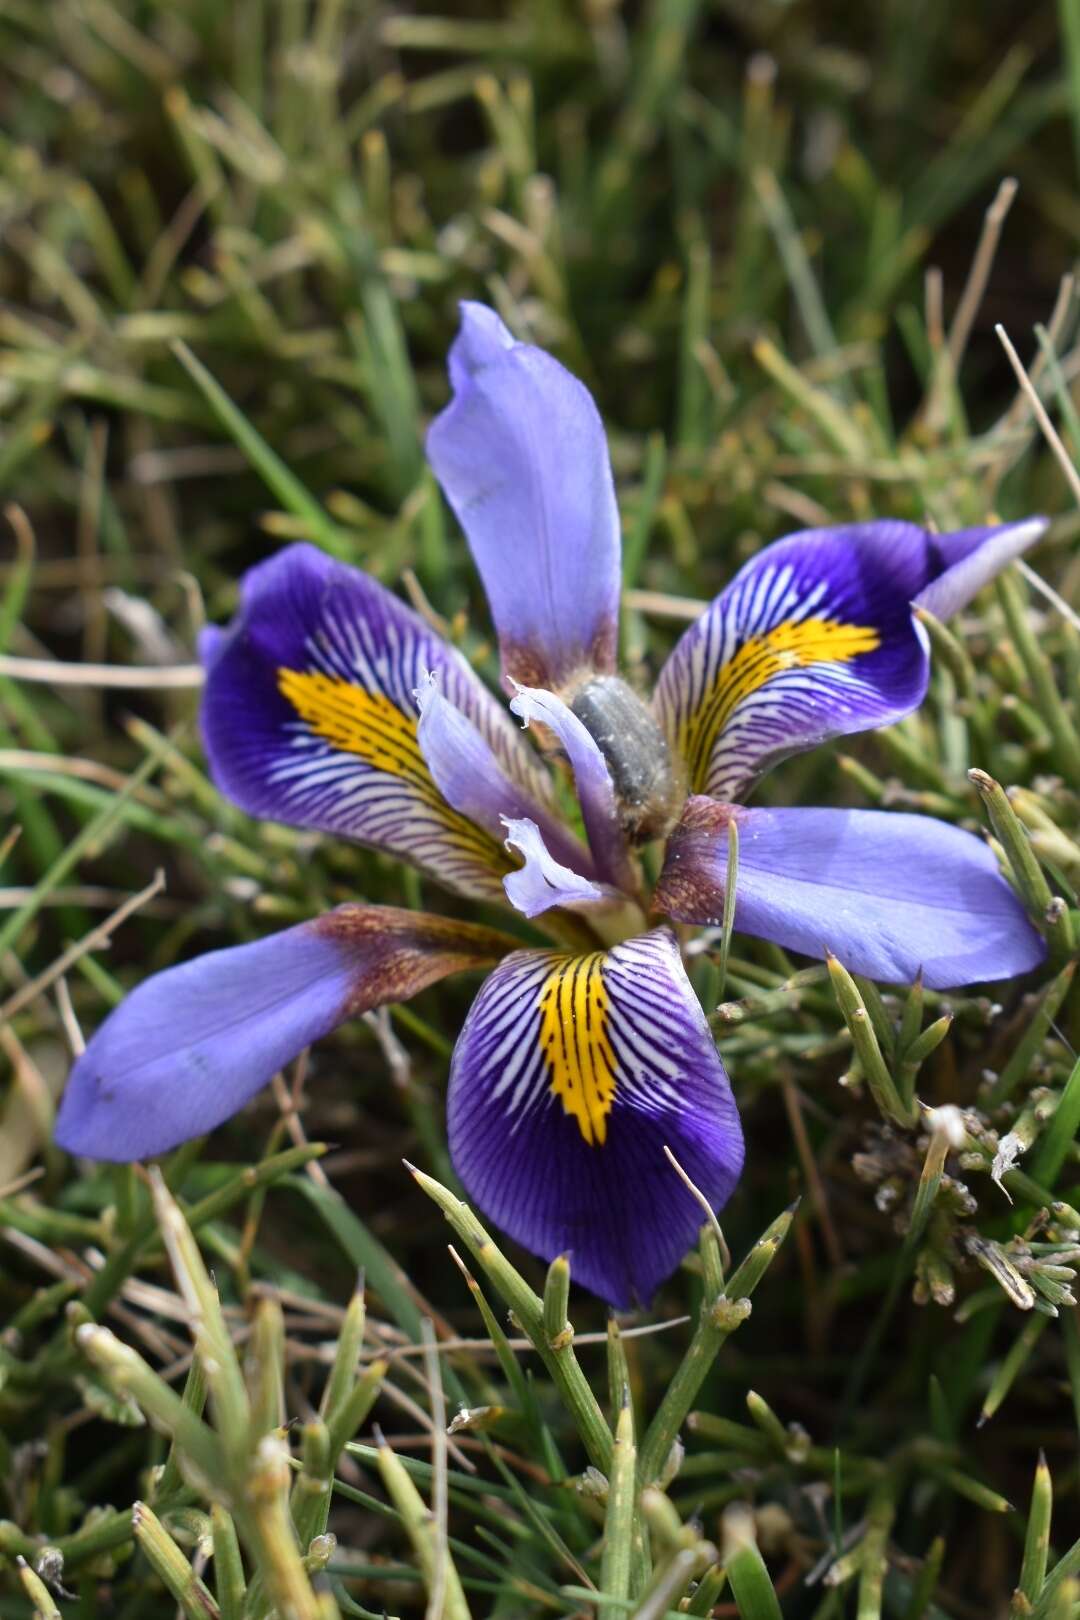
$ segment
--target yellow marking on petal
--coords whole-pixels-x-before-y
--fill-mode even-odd
[[[789,669],[821,663],[848,663],[858,655],[875,650],[881,643],[880,633],[874,627],[849,624],[833,619],[811,618],[801,621],[785,621],[763,635],[751,636],[717,672],[711,691],[683,721],[680,734],[680,747],[689,769],[694,792],[705,789],[712,746],[738,705],[776,676]]]
[[[550,1089],[577,1124],[587,1145],[602,1145],[606,1139],[607,1119],[615,1097],[617,1061],[608,1037],[609,1005],[602,967],[605,952],[595,952],[588,955],[557,957],[539,992],[540,1025],[538,1038],[548,1069]]]
[[[277,670],[278,689],[310,731],[333,748],[353,754],[375,770],[403,779],[414,789],[417,799],[439,815],[445,826],[447,839],[458,851],[470,855],[501,876],[513,869],[514,863],[496,840],[448,804],[433,780],[418,743],[418,717],[404,712],[383,693],[374,692],[340,677],[282,667]]]
[[[278,689],[313,733],[337,749],[356,754],[374,768],[424,785],[431,777],[417,741],[417,719],[403,712],[382,693],[372,693],[355,683],[318,673],[282,668],[278,670]]]

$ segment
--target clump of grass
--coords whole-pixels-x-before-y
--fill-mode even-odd
[[[0,1588],[4,1615],[302,1615],[704,1615],[1066,1618],[1080,1613],[1080,1545],[1066,1545],[1077,1502],[1080,1045],[1080,711],[1077,369],[1072,142],[1080,120],[1073,14],[1063,6],[1066,77],[1045,61],[1057,14],[1037,5],[1020,37],[998,38],[982,7],[885,11],[871,33],[828,4],[713,13],[693,0],[656,0],[638,14],[545,2],[432,13],[317,3],[7,0],[0,8],[5,133],[0,138],[0,483],[7,537],[0,564],[0,1405]],[[623,644],[630,666],[654,670],[685,620],[761,542],[793,527],[891,514],[950,527],[1042,510],[1058,514],[1041,549],[948,629],[928,619],[936,676],[925,708],[895,728],[788,764],[765,784],[766,798],[916,808],[988,833],[1051,947],[1045,973],[987,996],[879,987],[727,933],[693,967],[747,1120],[749,1170],[723,1221],[733,1269],[712,1226],[649,1313],[609,1323],[566,1273],[496,1249],[452,1186],[440,1092],[470,989],[446,985],[340,1036],[208,1143],[181,1148],[156,1173],[73,1164],[50,1145],[51,1114],[72,1052],[133,982],[201,947],[235,943],[350,898],[422,903],[423,883],[383,862],[239,815],[208,784],[194,727],[197,629],[228,614],[244,566],[298,535],[432,600],[473,664],[491,677],[496,661],[472,572],[422,459],[424,421],[444,399],[444,356],[460,295],[485,297],[584,376],[606,411],[626,532]],[[992,326],[999,320],[1024,361],[1020,392]]]

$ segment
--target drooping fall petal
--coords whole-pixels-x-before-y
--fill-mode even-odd
[[[520,951],[504,959],[482,986],[454,1050],[448,1102],[450,1146],[454,1164],[469,1194],[500,1228],[545,1260],[569,1250],[574,1278],[618,1307],[647,1299],[694,1243],[703,1213],[663,1155],[665,1143],[715,1209],[727,1200],[742,1168],[743,1140],[732,1092],[710,1032],[682,967],[674,935],[663,927],[605,951],[576,956],[552,951]]]
[[[202,708],[202,730],[214,780],[224,793],[249,814],[346,836],[411,861],[451,888],[482,897],[501,897],[501,880],[510,865],[498,839],[450,805],[436,786],[417,740],[418,716],[414,692],[435,671],[443,692],[479,732],[508,778],[529,795],[544,798],[545,778],[513,722],[460,656],[402,603],[369,576],[334,561],[310,545],[296,545],[249,572],[243,581],[240,611],[229,629],[204,642],[208,678]]]
[[[75,1063],[59,1112],[55,1137],[63,1149],[94,1158],[121,1161],[152,1156],[213,1128],[241,1108],[281,1067],[342,1022],[385,1003],[407,999],[447,974],[497,961],[515,943],[490,929],[390,907],[345,905],[321,917],[252,943],[208,954],[145,979],[106,1019]]]
[[[956,611],[1008,561],[1032,544],[1046,528],[1043,519],[1023,523],[934,535],[908,522],[884,521],[807,531],[773,543],[751,560],[682,637],[661,672],[655,695],[656,710],[672,743],[688,765],[691,790],[725,800],[742,800],[764,772],[779,760],[836,736],[893,723],[915,708],[925,695],[929,672],[927,637],[910,610],[916,602],[940,617]]]
[[[728,853],[728,824],[734,819],[739,834],[734,928],[817,958],[833,952],[848,969],[885,982],[912,983],[920,971],[929,988],[946,988],[1012,977],[1040,964],[1046,948],[987,845],[973,835],[930,817],[882,811],[734,806],[692,797],[671,839],[654,902],[658,910],[679,921],[718,927],[722,920]]]

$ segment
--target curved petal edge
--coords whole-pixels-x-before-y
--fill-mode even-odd
[[[520,856],[524,864],[504,878],[504,889],[512,905],[526,917],[532,918],[556,907],[579,908],[603,904],[606,898],[621,898],[559,862],[550,852],[536,823],[531,820],[505,818],[506,847]]]

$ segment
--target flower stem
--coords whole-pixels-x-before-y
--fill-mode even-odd
[[[577,1426],[579,1434],[594,1465],[606,1473],[611,1465],[612,1435],[570,1343],[553,1350],[546,1337],[544,1304],[500,1251],[469,1207],[431,1177],[409,1165],[409,1170],[423,1190],[439,1205],[452,1227],[494,1283],[547,1368]]]
[[[693,1338],[647,1431],[640,1453],[639,1474],[643,1483],[652,1483],[661,1473],[679,1431],[723,1343],[750,1314],[750,1295],[761,1279],[789,1231],[797,1205],[792,1205],[773,1221],[728,1281],[724,1294],[703,1302]]]

